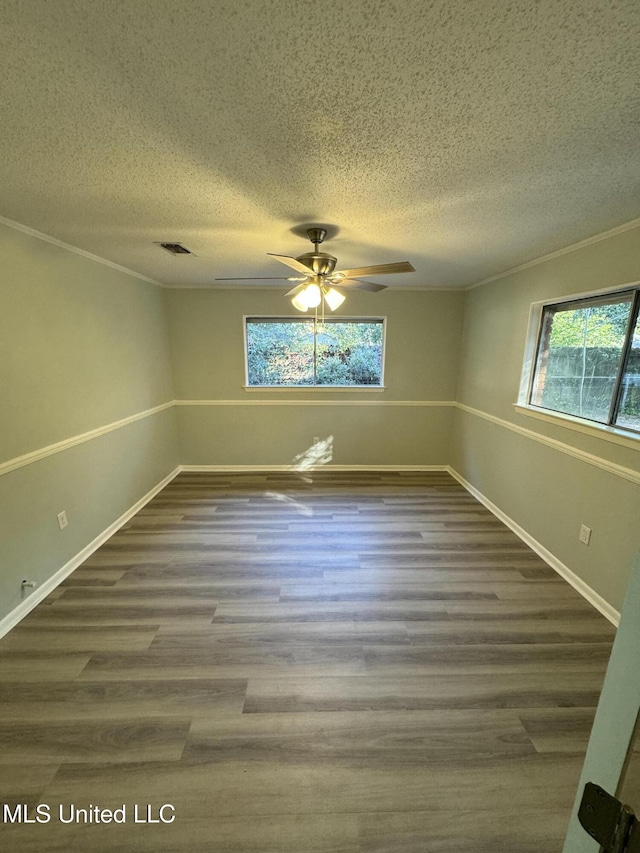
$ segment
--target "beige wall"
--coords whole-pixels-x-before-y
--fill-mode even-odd
[[[334,465],[447,465],[453,412],[450,406],[431,406],[422,404],[452,401],[455,388],[463,293],[413,292],[352,293],[335,316],[387,316],[385,390],[328,391],[315,389],[245,390],[243,315],[298,315],[280,290],[191,290],[174,290],[169,293],[171,341],[177,400],[208,401],[208,405],[180,405],[177,412],[183,464],[238,465],[285,465],[311,445],[314,436],[334,436]]]
[[[515,411],[513,405],[517,400],[531,302],[637,282],[640,278],[640,245],[637,228],[608,238],[547,261],[467,292],[457,402],[477,411],[456,410],[452,464],[460,474],[613,606],[619,610],[635,554],[640,546],[640,485],[605,468],[613,464],[638,473],[640,441],[633,447],[619,445],[566,427],[558,420],[554,425]],[[577,541],[582,522],[593,529],[589,548]],[[565,449],[540,442],[548,439],[566,445]],[[570,452],[577,449],[579,458]]]
[[[0,225],[0,386],[3,395],[0,410],[0,465],[34,452],[173,400],[163,289],[12,228]],[[25,577],[43,583],[176,467],[178,462],[174,410],[170,408],[0,475],[0,619],[22,602],[20,582]],[[60,532],[55,515],[66,509],[70,526]]]

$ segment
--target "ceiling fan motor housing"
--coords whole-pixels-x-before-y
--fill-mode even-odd
[[[308,267],[311,271],[317,275],[328,275],[332,273],[335,268],[337,262],[336,258],[328,254],[320,252],[311,252],[298,256],[296,259]]]

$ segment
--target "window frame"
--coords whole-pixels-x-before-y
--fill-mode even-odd
[[[385,380],[386,354],[387,317],[383,315],[373,315],[361,316],[341,315],[337,317],[325,317],[324,321],[327,326],[333,323],[382,323],[382,333],[381,382],[375,385],[335,385],[321,384],[279,385],[263,385],[249,384],[248,349],[248,342],[247,329],[249,321],[314,323],[314,331],[321,322],[320,318],[314,316],[285,314],[269,315],[248,314],[243,316],[244,379],[244,391],[299,391],[304,390],[316,392],[321,391],[351,391],[358,392],[365,391],[378,392],[386,390]]]
[[[528,331],[525,347],[520,387],[515,407],[517,411],[588,432],[607,433],[609,438],[634,445],[640,438],[640,429],[615,423],[620,407],[623,387],[622,382],[632,349],[633,335],[640,312],[640,281],[628,284],[550,299],[534,303],[530,306]],[[606,423],[594,419],[541,406],[531,402],[533,396],[546,309],[574,304],[578,307],[590,301],[601,301],[631,295],[631,306],[622,349],[622,353],[615,380],[614,389]]]

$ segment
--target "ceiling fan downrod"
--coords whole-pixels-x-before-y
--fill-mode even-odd
[[[309,271],[309,276],[320,276],[323,278],[330,277],[334,270],[338,260],[332,255],[319,251],[318,247],[325,238],[327,233],[326,229],[314,227],[307,229],[307,234],[310,240],[314,245],[314,251],[308,252],[298,256],[295,260],[303,264]]]

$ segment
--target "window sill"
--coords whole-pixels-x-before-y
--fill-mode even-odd
[[[563,413],[556,412],[531,406],[527,404],[515,403],[513,408],[520,414],[542,420],[552,424],[574,430],[590,436],[617,444],[636,450],[640,449],[640,435],[620,428],[600,424],[581,418]]]
[[[387,386],[342,386],[298,385],[274,385],[254,386],[242,385],[243,389],[247,392],[280,391],[330,391],[347,392],[351,391],[358,392],[364,391],[373,392],[381,392],[387,390]]]

